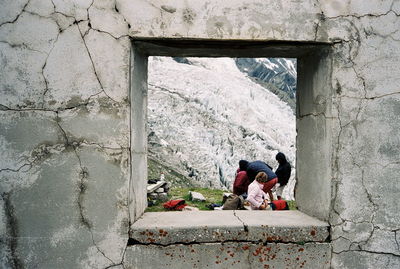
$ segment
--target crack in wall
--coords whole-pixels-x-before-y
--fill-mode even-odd
[[[32,164],[33,163],[26,163],[22,165],[16,169],[12,168],[7,168],[9,167],[3,168],[0,169],[0,173],[5,171],[9,172],[13,172],[16,173],[20,171],[20,170],[26,166],[29,166],[30,168],[28,170],[31,168]]]
[[[276,244],[291,245],[293,244],[302,246],[302,245],[310,243],[310,244],[323,243],[325,242],[307,241],[300,241],[302,242],[294,241],[281,241],[277,240],[273,241],[253,240],[241,240],[235,239],[216,241],[203,241],[199,242],[197,241],[185,242],[175,241],[177,242],[168,243],[162,244],[164,243],[150,242],[142,242],[137,240],[133,238],[129,238],[128,243],[128,247],[131,246],[137,246],[135,245],[144,246],[154,246],[165,247],[183,245],[191,246],[192,245],[215,244],[237,243],[256,244],[263,244],[264,246],[268,244]]]
[[[105,90],[101,81],[96,70],[94,62],[89,49],[86,43],[85,37],[82,32],[79,26],[79,24],[77,24],[78,29],[82,39],[84,45],[88,54],[92,67],[94,74],[100,86],[102,92],[110,99],[114,102],[117,102],[110,96],[109,96]]]
[[[18,14],[17,15],[12,21],[8,21],[0,24],[0,29],[3,25],[7,24],[11,24],[17,21],[22,14],[23,13],[25,12],[25,8],[27,7],[30,2],[30,0],[28,0],[24,5],[20,13]]]
[[[29,107],[25,106],[17,105],[17,107],[10,107],[3,104],[0,104],[0,111],[14,111],[18,112],[31,111],[55,112],[56,113],[77,109],[83,107],[85,107],[91,103],[93,98],[97,97],[101,98],[99,96],[105,92],[101,91],[99,92],[91,95],[85,100],[81,103],[76,104],[71,106],[59,107],[55,109],[53,109],[42,107]],[[114,102],[119,103],[117,102],[113,100]]]
[[[398,251],[400,251],[400,245],[397,238],[397,233],[400,229],[392,231],[395,233],[395,237],[394,237],[397,247]]]
[[[61,32],[59,31],[55,40],[52,47],[48,53],[44,63],[41,70],[41,73],[43,77],[45,84],[45,88],[42,94],[42,108],[44,108],[45,104],[45,97],[47,93],[49,90],[48,80],[47,79],[44,72],[47,64],[48,59],[55,46],[57,42]]]
[[[92,229],[93,227],[91,223],[84,213],[85,209],[84,204],[84,200],[85,194],[87,190],[87,181],[89,176],[89,172],[87,168],[83,166],[81,158],[78,152],[78,150],[80,143],[76,141],[70,141],[66,132],[62,127],[60,123],[61,120],[57,114],[56,122],[62,134],[65,141],[65,148],[72,147],[73,151],[78,161],[79,167],[80,167],[78,189],[77,206],[78,206],[80,218],[80,223],[85,227],[86,227],[90,234],[92,242],[96,249],[100,253],[108,260],[113,264],[117,264],[105,254],[95,242],[94,235]]]
[[[95,242],[94,235],[92,231],[92,225],[89,220],[84,213],[84,204],[83,206],[84,195],[87,189],[86,183],[88,176],[88,172],[86,168],[82,164],[81,158],[78,153],[78,147],[82,145],[86,144],[86,142],[77,142],[74,138],[70,139],[67,133],[60,124],[61,120],[58,113],[56,113],[55,121],[62,135],[65,144],[58,144],[51,146],[56,147],[60,145],[64,146],[63,152],[65,148],[72,148],[78,160],[80,168],[80,172],[79,175],[80,181],[78,185],[79,191],[77,202],[78,204],[81,223],[88,229],[91,235],[92,240],[93,244],[99,252],[113,264],[117,264],[109,258],[107,256],[100,248]],[[37,154],[33,155],[35,156],[34,160],[30,161],[30,168],[36,160],[41,160],[50,151],[46,150],[48,146],[47,144],[45,148],[39,147]],[[102,145],[95,143],[87,143],[90,145],[95,145],[101,148],[114,150],[119,148],[110,147],[106,147]],[[16,242],[17,235],[15,236],[11,236],[12,240],[14,238],[16,239],[12,242],[11,252],[14,253],[15,245],[13,242]],[[7,170],[14,170],[9,168],[0,170],[2,171]],[[12,227],[18,227],[14,224],[8,226]],[[21,170],[26,164],[21,167],[17,170]],[[21,268],[23,267],[17,266],[14,268]],[[40,151],[44,151],[43,155]],[[36,148],[32,151],[35,152]],[[123,253],[125,253],[125,249]]]
[[[39,53],[43,54],[47,54],[43,51],[37,50],[29,47],[28,45],[24,43],[20,44],[13,44],[3,40],[0,40],[0,43],[6,44],[10,46],[12,48],[16,48],[25,49],[30,51]]]
[[[124,263],[126,251],[128,247],[128,245],[129,239],[122,253],[122,256],[121,261],[122,262],[118,263],[105,267],[104,269],[112,268],[118,266],[123,266],[121,267],[125,269],[126,268]]]
[[[390,230],[378,227],[373,225],[373,229],[368,239],[360,242],[362,243],[360,244],[359,245],[360,250],[365,251],[373,251],[368,249],[367,249],[364,247],[368,244],[376,230],[379,230],[393,232],[394,234],[394,240],[396,244],[397,250],[400,251],[400,248],[399,243],[397,240],[397,231],[399,231],[400,229],[392,230]],[[391,252],[387,252],[395,255],[396,255],[400,257],[400,254],[398,254]],[[371,223],[372,225],[372,222]]]
[[[244,231],[245,231],[247,234],[249,230],[248,229],[248,225],[246,224],[245,223],[237,214],[236,216],[236,210],[233,210],[233,215],[242,223]]]
[[[133,206],[133,200],[131,196],[136,197],[135,188],[132,187],[133,176],[132,173],[132,130],[133,129],[132,122],[132,108],[131,108],[133,96],[132,95],[132,91],[131,87],[133,78],[132,77],[133,61],[132,56],[133,50],[132,45],[129,49],[129,55],[128,78],[129,82],[128,95],[128,101],[130,109],[129,112],[129,128],[130,132],[129,137],[128,159],[129,163],[129,168],[128,191],[128,195],[127,199],[128,203],[128,239],[131,234],[131,226],[135,220],[135,209],[132,210],[134,216],[131,216],[131,209]],[[128,241],[129,243],[129,238]]]
[[[11,47],[15,47],[19,46],[33,51],[43,53],[47,55],[44,63],[41,69],[41,74],[43,78],[45,84],[45,88],[42,94],[42,103],[40,107],[36,108],[34,107],[29,109],[36,109],[40,110],[40,108],[46,111],[54,111],[56,110],[44,109],[45,105],[45,97],[49,90],[49,84],[45,75],[45,68],[47,64],[47,61],[60,35],[63,31],[57,20],[53,16],[46,17],[30,11],[25,11],[26,6],[29,4],[29,0],[25,5],[23,9],[17,17],[12,21],[1,24],[0,27],[4,24],[13,23],[18,20],[21,14],[25,12],[42,18],[49,18],[55,21],[59,28],[59,32],[57,35],[56,39],[53,43],[53,45],[49,52],[47,53],[29,48],[26,44],[17,45],[15,44],[10,44],[4,41],[0,41],[0,42],[9,44]],[[61,12],[56,10],[56,6],[52,0],[51,1],[53,8],[53,13],[50,15],[60,14],[68,18],[74,19],[74,22],[67,27],[67,28],[72,26],[76,24],[89,57],[93,70],[95,76],[100,86],[101,91],[92,95],[88,97],[84,103],[71,107],[60,108],[56,111],[61,111],[67,109],[71,109],[78,106],[83,106],[87,105],[90,101],[90,99],[102,93],[114,102],[116,102],[106,91],[98,75],[92,56],[88,47],[86,43],[85,36],[91,28],[90,25],[90,20],[88,23],[89,29],[83,34],[78,24],[84,20],[78,20],[74,17]],[[122,36],[118,38],[113,37],[110,33],[104,31],[93,29],[94,30],[111,35],[114,39],[118,39],[124,37],[129,37],[129,35]],[[5,110],[17,110],[20,108],[11,108],[9,107]],[[0,105],[0,110],[4,110],[5,105]],[[87,10],[88,11],[93,4],[95,0],[93,0],[91,4]],[[87,19],[89,16],[87,13]]]
[[[31,150],[30,155],[31,156],[22,156],[18,158],[23,160],[24,161],[26,162],[24,163],[17,168],[11,168],[9,167],[0,169],[0,173],[5,171],[14,173],[23,172],[25,173],[30,171],[33,167],[35,165],[42,161],[46,160],[52,154],[50,149],[54,149],[63,151],[63,149],[58,148],[64,144],[51,144],[47,143],[49,144],[41,144]],[[26,167],[28,168],[26,169],[22,169]]]
[[[392,2],[392,4],[390,8],[387,12],[383,13],[374,14],[372,13],[367,13],[362,15],[352,14],[335,16],[329,17],[325,17],[328,19],[332,19],[349,18],[353,18],[360,19],[366,17],[375,17],[377,18],[388,15],[388,14],[392,13],[396,16],[400,16],[400,14],[398,14],[392,9],[393,7],[394,2]]]
[[[7,237],[8,241],[8,246],[10,251],[9,264],[14,269],[23,269],[24,265],[21,259],[18,255],[17,251],[18,243],[18,224],[14,208],[11,202],[11,192],[10,192],[0,194],[4,202],[4,212],[6,219],[6,229],[9,236]]]
[[[342,130],[351,124],[357,124],[362,110],[365,105],[364,100],[370,100],[398,94],[398,92],[386,94],[378,96],[367,97],[366,79],[360,75],[356,68],[356,64],[350,56],[348,59],[352,65],[348,66],[353,70],[357,78],[361,83],[364,96],[362,97],[351,97],[343,95],[338,97],[338,102],[336,102],[337,110],[338,114],[339,130],[336,145],[336,149],[335,168],[332,170],[336,171],[336,181],[339,177],[338,176],[340,172],[339,161],[339,155],[341,142]],[[354,165],[358,167],[361,171],[361,184],[366,194],[368,200],[373,207],[373,213],[369,222],[365,222],[372,225],[372,229],[366,239],[357,241],[351,240],[343,236],[340,236],[332,241],[335,241],[342,238],[350,242],[348,250],[336,252],[332,249],[332,253],[338,254],[346,252],[355,251],[379,254],[392,255],[397,257],[400,255],[388,252],[382,252],[365,249],[365,247],[370,241],[374,235],[375,231],[380,228],[374,225],[376,213],[379,208],[378,204],[374,202],[372,194],[368,190],[364,176],[364,169],[354,160],[356,160],[353,154],[349,153],[353,161]],[[342,105],[342,98],[350,98],[359,100],[355,117],[345,124],[342,123],[340,103]],[[338,217],[342,222],[336,225],[332,225],[332,227],[341,227],[343,233],[354,233],[354,230],[348,231],[343,231],[343,222],[344,220],[355,224],[364,222],[359,222],[345,220],[335,208],[336,201],[339,182],[335,182],[336,186],[332,200],[332,212],[336,213]],[[398,244],[395,231],[395,239],[398,250],[400,245]],[[331,212],[330,220],[333,217]]]
[[[95,28],[94,27],[90,25],[89,27],[90,29],[88,30],[92,30],[97,32],[106,34],[112,37],[113,39],[118,40],[122,39],[123,38],[130,38],[131,36],[127,34],[125,35],[121,35],[117,37],[106,31]],[[84,36],[86,36],[85,34]]]
[[[303,119],[303,118],[312,116],[313,117],[317,117],[322,116],[326,119],[337,119],[334,117],[330,117],[326,116],[325,112],[321,112],[317,113],[312,112],[310,113],[309,113],[301,115],[298,116],[299,119]]]
[[[318,36],[318,32],[322,22],[326,20],[325,14],[324,13],[320,7],[320,12],[321,13],[317,14],[319,16],[319,20],[315,24],[314,37],[314,41],[317,41]],[[320,6],[319,1],[317,1],[319,5]]]
[[[383,252],[373,251],[362,249],[364,250],[347,250],[336,252],[332,251],[333,253],[338,255],[343,253],[352,252],[363,252],[367,253],[376,254],[389,255],[397,258],[400,257],[400,255],[391,253],[389,252]]]
[[[118,36],[114,36],[112,33],[96,28],[94,28],[89,22],[90,26],[89,24],[90,29],[98,32],[107,34],[113,38],[113,39],[118,40],[122,38],[127,37],[129,38],[131,36],[128,34],[123,34]],[[130,30],[131,26],[127,21],[125,17],[120,13],[118,8],[117,7],[117,1],[114,6],[114,9],[117,14],[121,16],[125,24],[127,24],[128,30],[129,28]],[[89,20],[90,22],[90,13],[89,9],[93,6],[94,2],[94,0],[93,0],[91,5],[90,6],[87,10],[88,21]],[[107,10],[103,8],[102,8],[102,10]]]
[[[400,94],[400,92],[394,92],[390,93],[379,95],[367,97],[350,96],[345,95],[341,95],[342,98],[346,98],[356,100],[368,100],[366,101],[373,100],[383,98],[389,96],[396,95]]]

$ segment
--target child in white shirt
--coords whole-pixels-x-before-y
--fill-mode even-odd
[[[264,172],[259,172],[256,176],[254,181],[248,186],[248,195],[247,200],[249,201],[251,205],[251,209],[256,210],[264,210],[268,207],[268,203],[265,199],[267,194],[263,191],[264,183],[266,183],[268,178],[267,174]]]

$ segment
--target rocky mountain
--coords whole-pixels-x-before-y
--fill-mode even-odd
[[[160,164],[162,168],[168,167],[178,174],[183,175],[198,185],[209,187],[230,189],[232,185],[239,160],[244,159],[251,160],[264,160],[275,168],[278,164],[275,160],[275,156],[278,151],[284,152],[295,168],[295,116],[290,106],[269,90],[250,78],[246,73],[239,70],[234,58],[187,58],[175,60],[168,57],[149,57],[149,66],[148,127],[149,155],[150,159]],[[285,196],[291,195],[289,190]],[[292,179],[290,185],[295,184]]]
[[[245,73],[256,82],[267,88],[278,96],[282,100],[289,104],[289,106],[295,111],[295,105],[297,78],[297,63],[296,59],[284,58],[237,58],[235,61],[238,68]]]

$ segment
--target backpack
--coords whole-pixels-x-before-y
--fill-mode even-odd
[[[175,200],[171,200],[164,203],[163,206],[165,209],[172,210],[182,210],[188,204],[185,204],[185,200],[181,199],[177,199]]]
[[[284,200],[275,200],[271,202],[270,205],[273,211],[274,210],[289,210],[288,203]]]
[[[225,200],[223,204],[223,210],[230,210],[243,209],[244,207],[244,200],[242,196],[239,196],[235,194],[230,194]]]

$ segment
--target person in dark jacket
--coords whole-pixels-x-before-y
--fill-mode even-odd
[[[242,195],[245,199],[247,196],[248,187],[250,183],[250,182],[247,175],[246,169],[249,162],[245,160],[240,160],[239,163],[239,167],[237,170],[234,183],[233,186],[233,193],[237,195]]]
[[[287,163],[286,156],[281,152],[279,152],[276,156],[276,160],[278,161],[279,165],[275,172],[278,178],[279,188],[278,186],[276,193],[279,201],[282,197],[282,193],[284,188],[287,184],[289,180],[291,173],[291,166],[288,161]]]
[[[248,163],[246,170],[247,171],[247,175],[251,183],[252,182],[254,181],[256,175],[260,172],[264,172],[267,176],[267,181],[264,185],[263,191],[269,194],[271,202],[272,200],[273,202],[273,196],[271,191],[278,181],[277,175],[273,172],[271,167],[267,164],[265,162],[261,161],[258,161],[260,160]]]

